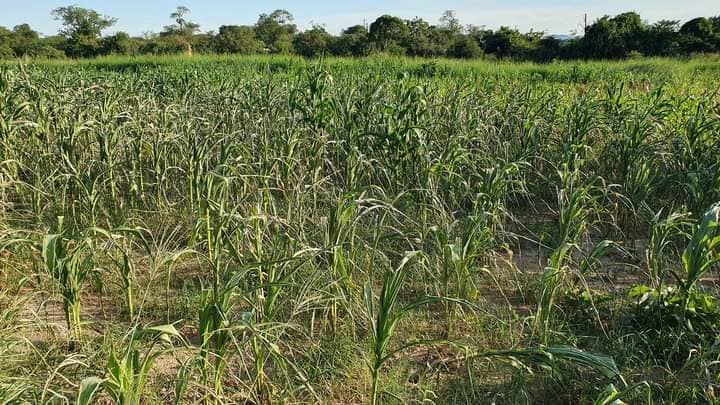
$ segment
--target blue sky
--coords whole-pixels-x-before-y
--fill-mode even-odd
[[[678,19],[685,20],[698,16],[720,15],[720,0],[637,0],[633,1],[609,0],[604,1],[574,0],[510,0],[498,1],[446,0],[442,1],[382,0],[333,1],[329,0],[284,1],[236,0],[137,0],[110,1],[88,0],[28,0],[22,1],[0,0],[0,26],[12,27],[18,24],[27,22],[42,34],[54,34],[60,25],[50,17],[50,10],[59,6],[74,4],[94,9],[117,18],[119,22],[109,32],[120,30],[136,35],[151,31],[158,31],[170,22],[168,16],[177,5],[183,5],[192,9],[190,19],[200,24],[203,31],[215,30],[222,24],[254,24],[259,14],[281,8],[286,9],[294,15],[299,26],[304,29],[315,23],[322,24],[330,31],[336,33],[343,28],[363,21],[372,22],[378,15],[391,14],[406,18],[418,16],[435,23],[444,10],[455,10],[462,23],[496,28],[503,24],[525,31],[532,29],[553,34],[567,34],[582,27],[583,14],[588,13],[590,21],[605,14],[615,14],[625,11],[638,11],[645,20],[652,22],[661,19]]]

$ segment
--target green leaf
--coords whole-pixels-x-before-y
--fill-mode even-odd
[[[82,380],[80,386],[76,403],[79,405],[86,405],[90,404],[94,395],[104,380],[97,377],[89,377]]]
[[[173,337],[181,337],[180,333],[173,325],[167,324],[166,325],[154,326],[144,328],[144,331],[150,333],[156,333],[161,335],[165,335]]]
[[[637,285],[632,287],[629,292],[628,294],[630,298],[640,298],[644,296],[646,294],[652,291],[652,290],[649,286],[642,284],[641,285]]]
[[[48,270],[52,272],[56,269],[57,265],[57,254],[60,247],[61,240],[62,234],[49,234],[44,237],[42,245],[42,256],[45,264]]]
[[[542,349],[556,357],[575,364],[593,369],[603,374],[608,378],[619,378],[621,374],[612,357],[604,355],[586,352],[576,348],[568,346],[553,346]]]

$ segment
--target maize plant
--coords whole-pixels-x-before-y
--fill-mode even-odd
[[[86,280],[94,269],[90,248],[89,240],[81,236],[77,237],[66,237],[62,230],[64,220],[61,216],[58,220],[58,233],[46,235],[42,242],[41,249],[44,266],[48,274],[61,292],[66,323],[72,341],[80,342],[82,337],[81,308],[81,294]]]
[[[678,60],[646,59],[521,64],[508,61],[462,61],[413,59],[378,55],[362,59],[324,58],[318,61],[282,56],[208,56],[198,52],[191,57],[162,56],[87,60],[0,62],[0,403],[302,403],[621,403],[715,403],[719,391],[716,334],[720,321],[716,280],[720,186],[720,104],[717,58],[709,55]],[[287,17],[281,12],[262,17],[257,30],[227,27],[219,34],[193,36],[197,50],[249,32],[261,50],[262,30]],[[372,50],[374,31],[355,26],[327,45]],[[525,50],[548,46],[562,54],[577,44],[531,35],[520,39]],[[429,39],[418,53],[438,51],[423,21],[399,22],[413,34]],[[495,39],[473,30],[457,35],[493,48]],[[170,52],[172,35],[152,39],[158,53]],[[672,29],[667,37],[690,38],[689,31]],[[710,28],[714,19],[692,21]],[[111,49],[115,37],[99,41]],[[550,378],[530,374],[547,369]]]
[[[97,391],[102,390],[112,399],[115,404],[126,405],[138,405],[142,403],[143,392],[155,362],[159,357],[173,350],[173,340],[181,339],[181,335],[173,325],[162,325],[136,329],[131,331],[126,347],[111,353],[104,378],[90,377],[83,380],[79,389],[77,403],[84,404],[89,404]]]

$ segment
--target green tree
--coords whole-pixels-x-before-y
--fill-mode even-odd
[[[305,57],[316,57],[320,56],[328,51],[332,36],[321,26],[316,25],[311,29],[296,35],[293,41],[293,46],[296,53]]]
[[[715,33],[720,33],[720,16],[714,16],[709,19],[713,25]]]
[[[0,26],[0,60],[5,59],[10,59],[15,57],[15,54],[12,48],[13,33],[5,27]]]
[[[11,59],[15,57],[14,53],[10,47],[6,45],[0,44],[0,60]]]
[[[276,10],[270,14],[261,14],[255,26],[255,32],[258,38],[262,41],[270,53],[291,53],[293,48],[293,38],[297,31],[296,25],[291,23],[294,19],[291,13],[285,10]]]
[[[615,58],[624,56],[623,52],[623,47],[612,23],[609,16],[604,16],[596,21],[591,25],[586,28],[583,40],[586,56],[590,58]]]
[[[198,33],[192,36],[191,40],[193,52],[198,52],[206,54],[213,52],[213,46],[214,32],[208,32],[206,33]]]
[[[615,24],[615,29],[623,44],[626,52],[639,51],[642,49],[643,35],[646,28],[639,14],[632,12],[617,14],[611,21]]]
[[[358,24],[347,28],[342,32],[343,34],[352,35],[368,35],[368,31],[366,27]]]
[[[483,50],[473,38],[469,36],[461,35],[463,36],[458,36],[448,50],[448,56],[456,58],[461,58],[465,59],[478,58],[483,55]]]
[[[679,51],[679,38],[678,31],[679,21],[675,20],[661,20],[649,26],[646,31],[644,50],[643,51],[646,55],[655,56],[667,56],[676,55]]]
[[[165,27],[161,35],[166,37],[173,43],[179,47],[183,48],[188,55],[192,55],[193,51],[193,35],[199,31],[200,25],[188,20],[186,17],[190,12],[189,8],[182,6],[178,6],[174,12],[170,14],[170,18],[176,23]]]
[[[409,34],[409,29],[405,22],[399,18],[388,15],[383,15],[375,20],[370,26],[369,39],[376,45],[377,49],[383,52],[387,52],[391,50],[391,48],[399,46],[407,37]]]
[[[12,33],[11,46],[16,56],[22,57],[25,56],[31,56],[40,45],[40,39],[39,34],[35,31],[27,24],[22,24],[14,27]]]
[[[513,49],[517,48],[517,44],[521,42],[522,34],[517,30],[502,25],[499,30],[491,33],[485,37],[485,52],[488,53],[494,54],[499,58],[507,58],[513,56]]]
[[[97,55],[100,46],[99,41],[103,30],[107,29],[115,24],[117,19],[107,16],[99,14],[97,11],[73,5],[74,6],[61,7],[57,8],[52,11],[52,15],[56,20],[61,21],[63,26],[59,32],[66,40],[65,50],[68,55],[72,57],[91,57]]]
[[[716,36],[713,21],[707,18],[701,17],[690,20],[680,27],[680,42],[683,50],[687,53],[691,53],[712,52],[716,50]]]
[[[466,35],[467,35],[475,40],[481,48],[486,49],[487,38],[493,34],[493,31],[485,28],[472,25],[468,25],[466,31]]]
[[[124,32],[118,32],[113,35],[105,37],[101,40],[101,49],[103,54],[108,55],[112,54],[123,55],[138,55],[142,46],[142,40],[130,37],[130,35]]]
[[[616,17],[605,16],[599,19],[587,28],[583,40],[586,56],[591,58],[606,59],[616,59],[626,57],[629,53],[634,51],[639,52],[643,50],[643,42],[645,27],[639,15],[633,12],[618,14]]]
[[[60,35],[55,35],[46,37],[40,38],[38,42],[34,43],[25,55],[28,57],[44,59],[59,59],[64,58],[67,56],[63,50],[66,43],[66,41],[64,37]]]
[[[186,37],[190,37],[194,34],[199,31],[199,25],[186,19],[186,17],[190,12],[189,8],[182,6],[178,6],[174,12],[170,14],[170,18],[174,20],[175,24],[164,27],[164,31],[171,34],[184,36]]]
[[[456,15],[456,12],[453,10],[448,10],[443,13],[440,19],[441,27],[454,36],[462,33],[462,27],[459,20]]]
[[[536,54],[533,59],[543,62],[548,62],[560,57],[562,53],[562,46],[561,41],[556,38],[552,36],[545,36],[538,41],[536,50]]]
[[[263,48],[263,44],[256,36],[253,27],[247,26],[224,25],[219,28],[219,33],[212,39],[212,48],[215,52],[220,53],[254,54],[260,52]]]
[[[484,49],[486,54],[493,54],[499,58],[528,59],[532,59],[537,58],[541,40],[545,37],[544,33],[531,31],[523,34],[517,30],[503,26],[495,32],[489,32],[483,35]],[[471,33],[470,36],[474,38],[476,34]]]
[[[368,43],[368,30],[362,25],[356,25],[347,28],[337,37],[331,38],[330,49],[333,55],[340,56],[366,56],[369,50]]]
[[[408,29],[408,34],[403,44],[407,51],[408,55],[426,57],[431,57],[444,55],[451,41],[451,36],[448,31],[431,25],[419,17],[406,22]]]

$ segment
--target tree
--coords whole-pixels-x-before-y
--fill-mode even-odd
[[[321,26],[316,25],[311,29],[296,35],[293,41],[293,46],[296,53],[305,57],[315,58],[322,55],[328,51],[332,36]]]
[[[604,59],[621,57],[623,52],[622,45],[609,16],[604,16],[586,28],[583,40],[586,56],[590,58],[602,58]]]
[[[519,42],[519,38],[522,34],[518,31],[505,26],[501,26],[500,29],[488,35],[485,39],[485,52],[494,54],[499,58],[503,58],[510,57],[513,53],[514,46]]]
[[[605,16],[599,19],[587,28],[583,40],[586,56],[591,58],[612,59],[624,58],[632,51],[640,52],[643,48],[642,42],[644,35],[645,27],[640,17],[637,13],[630,12],[617,15],[616,17]]]
[[[197,51],[201,53],[209,53],[213,52],[213,45],[214,33],[210,32],[206,33],[200,33],[196,34],[191,37],[192,48],[193,52]]]
[[[11,59],[15,57],[15,55],[11,48],[9,46],[2,44],[0,44],[0,60],[2,60]]]
[[[450,37],[447,31],[438,29],[438,27],[432,26],[421,18],[416,18],[406,22],[408,29],[408,34],[404,41],[403,45],[407,50],[408,55],[414,56],[429,57],[440,56],[445,54],[450,42]]]
[[[709,19],[701,17],[693,19],[685,23],[680,29],[680,40],[683,50],[688,53],[714,52],[716,45],[716,41],[713,22]]]
[[[13,33],[5,27],[0,27],[0,60],[14,58],[15,54],[12,48],[12,41]]]
[[[88,9],[72,5],[74,6],[61,7],[57,8],[52,11],[52,15],[56,20],[61,21],[63,27],[59,32],[66,40],[65,50],[68,55],[74,57],[88,57],[95,56],[99,48],[99,41],[102,31],[114,25],[117,21],[117,19],[100,14],[94,10]]]
[[[170,18],[174,20],[175,24],[164,27],[163,36],[172,37],[177,44],[185,49],[185,51],[188,55],[192,55],[193,50],[192,45],[193,39],[193,35],[199,31],[199,25],[185,18],[191,11],[186,7],[182,6],[178,6],[174,12],[170,14]]]
[[[642,49],[643,34],[646,28],[639,14],[632,12],[627,12],[615,16],[611,21],[614,23],[617,34],[621,39],[625,48],[626,52],[639,51]]]
[[[278,9],[270,14],[261,14],[255,26],[255,32],[258,38],[262,41],[270,53],[291,53],[293,48],[293,38],[297,30],[296,25],[292,24],[293,18],[292,14],[285,10]]]
[[[368,54],[368,30],[362,25],[357,25],[346,28],[338,37],[331,38],[330,49],[333,55],[340,56],[364,56]]]
[[[263,48],[262,42],[256,37],[254,29],[249,26],[243,26],[225,25],[220,27],[217,35],[213,38],[211,46],[214,51],[218,53],[227,53],[250,54],[259,53]]]
[[[194,34],[199,31],[199,25],[184,18],[190,13],[190,9],[184,6],[178,6],[174,12],[170,14],[170,18],[174,20],[176,23],[165,27],[164,31],[175,35],[179,35],[187,37],[190,37]]]
[[[486,46],[487,38],[493,34],[493,31],[485,28],[472,25],[468,25],[466,28],[466,32],[468,36],[474,39],[479,46],[485,50]]]
[[[349,35],[365,35],[369,34],[367,28],[363,25],[359,25],[359,24],[347,28],[343,30],[342,34]]]
[[[254,26],[222,25],[216,35],[212,32],[200,33],[200,26],[188,19],[189,9],[180,5],[170,16],[174,23],[167,26],[158,34],[134,38],[122,32],[103,37],[103,31],[115,24],[116,19],[76,5],[52,9],[53,18],[63,23],[58,36],[42,37],[27,24],[18,25],[12,30],[0,27],[0,58],[21,57],[90,57],[102,54],[117,54],[132,55],[146,53],[159,54],[181,52],[192,54],[193,50],[205,52],[251,54],[262,52],[287,54],[292,52],[308,57],[316,57],[324,53],[341,56],[366,56],[377,51],[398,55],[429,57],[445,56],[463,58],[470,58],[485,54],[501,58],[528,59],[544,62],[559,58],[620,59],[637,52],[647,55],[659,56],[720,51],[720,16],[695,18],[680,26],[678,21],[662,20],[652,24],[645,24],[637,13],[629,12],[599,18],[585,29],[584,36],[571,39],[547,36],[540,32],[522,32],[504,26],[496,31],[470,25],[463,28],[454,10],[446,10],[435,26],[419,18],[405,20],[389,15],[381,15],[370,26],[356,25],[346,28],[339,36],[334,36],[318,25],[299,34],[292,13],[279,9],[269,14],[261,14]]]
[[[63,50],[66,43],[65,37],[58,35],[54,35],[41,38],[32,45],[25,56],[44,59],[57,59],[64,58],[67,56]]]
[[[470,37],[481,37],[476,42],[484,43],[484,50],[486,54],[493,54],[499,58],[528,59],[534,59],[538,57],[539,50],[542,40],[545,36],[543,32],[538,32],[532,31],[523,34],[517,30],[502,25],[500,29],[494,32],[481,30],[469,33]]]
[[[465,59],[478,58],[483,55],[483,50],[477,43],[474,39],[468,36],[462,35],[463,36],[458,36],[448,50],[448,56],[456,58],[461,58]]]
[[[543,62],[548,62],[560,57],[562,52],[562,46],[560,40],[552,36],[545,36],[539,40],[537,44],[536,54],[533,59]]]
[[[440,19],[441,27],[448,31],[452,35],[459,35],[462,31],[462,27],[459,20],[456,16],[456,11],[452,10],[445,11]]]
[[[409,33],[408,27],[402,19],[388,15],[383,15],[377,19],[370,25],[369,38],[376,45],[379,50],[385,52],[390,50],[393,45],[397,46],[405,40]]]
[[[661,20],[649,26],[646,31],[645,42],[643,51],[646,55],[657,56],[668,56],[677,54],[679,51],[679,38],[678,31],[679,21],[675,20]]]
[[[14,27],[12,33],[11,46],[16,56],[20,57],[32,55],[34,49],[38,48],[40,39],[39,34],[35,31],[27,24],[22,24]]]
[[[109,55],[113,54],[122,55],[135,55],[139,54],[142,46],[142,41],[138,39],[130,37],[130,35],[124,32],[118,32],[113,35],[105,37],[101,40],[101,50],[102,54]]]

